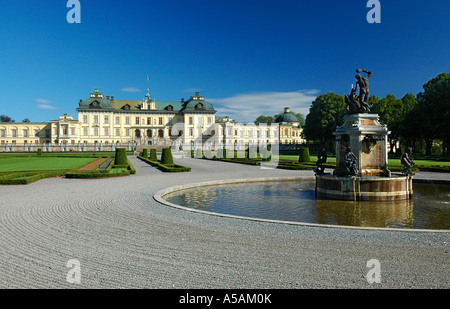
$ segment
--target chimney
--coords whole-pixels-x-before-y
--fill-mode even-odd
[[[111,96],[111,101],[114,101],[114,96]]]
[[[181,103],[184,103],[184,98],[181,98]]]
[[[195,92],[195,96],[199,97],[197,96],[199,96],[199,92]]]
[[[289,107],[285,107],[284,110],[285,113],[290,113],[290,108]]]
[[[106,96],[106,99],[109,100],[109,96]]]

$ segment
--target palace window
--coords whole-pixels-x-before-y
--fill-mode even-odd
[[[195,110],[204,110],[204,107],[202,103],[198,103],[195,107]]]
[[[126,129],[126,136],[130,136],[130,129]]]
[[[0,129],[0,137],[6,137],[6,130],[2,129],[1,131]]]
[[[159,125],[162,125],[163,123],[163,117],[159,117]]]
[[[24,129],[23,132],[23,137],[28,137],[28,129]]]
[[[88,116],[87,115],[83,115],[83,123],[87,124],[88,122]]]
[[[126,125],[129,125],[130,123],[130,117],[126,117],[125,120]]]
[[[94,128],[94,136],[98,136],[99,135],[99,131],[98,128]]]
[[[109,128],[104,128],[104,134],[105,136],[109,136]]]
[[[94,124],[98,124],[99,122],[99,117],[98,116],[94,116]]]
[[[11,131],[12,133],[12,137],[17,137],[17,130],[16,129],[12,129]]]
[[[104,116],[104,122],[105,124],[109,124],[109,116]]]
[[[121,117],[117,116],[115,118],[115,124],[120,124],[120,118]]]
[[[208,117],[207,122],[209,124],[213,123],[212,122],[212,117]]]
[[[151,117],[148,117],[147,120],[147,125],[151,125],[152,124],[151,119]]]
[[[83,135],[86,136],[88,135],[88,128],[83,128]]]
[[[120,130],[118,127],[116,130],[116,134],[114,135],[119,136],[120,136]]]
[[[189,125],[192,125],[193,123],[193,117],[189,117]]]
[[[138,124],[136,125],[140,124],[140,120],[139,122],[140,118],[138,117],[136,117],[135,120],[135,124]]]

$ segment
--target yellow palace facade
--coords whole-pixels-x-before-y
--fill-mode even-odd
[[[147,94],[143,100],[117,100],[112,96],[105,96],[96,88],[87,99],[78,101],[78,120],[67,114],[47,123],[17,122],[0,122],[0,151],[34,151],[41,146],[44,151],[77,151],[108,150],[119,145],[133,150],[138,146],[151,146],[156,145],[171,146],[175,145],[181,149],[191,149],[194,144],[198,146],[207,142],[215,144],[237,145],[244,146],[249,143],[261,142],[268,143],[299,144],[303,142],[301,135],[301,128],[298,121],[288,108],[277,118],[277,125],[268,126],[246,125],[239,124],[230,119],[220,119],[216,121],[216,109],[197,92],[187,100],[173,101],[153,101],[147,89]]]

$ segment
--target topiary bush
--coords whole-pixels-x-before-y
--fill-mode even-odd
[[[115,165],[124,165],[128,166],[129,163],[127,157],[126,149],[124,148],[117,148],[115,154]]]
[[[174,164],[173,159],[171,148],[164,148],[162,149],[161,164],[168,165],[172,165]]]
[[[300,149],[299,158],[298,162],[310,162],[310,155],[308,146]]]
[[[157,161],[157,154],[156,149],[152,148],[151,150],[150,148],[150,158],[148,158],[152,161]]]
[[[40,147],[37,151],[37,156],[41,156],[42,154],[42,150]]]
[[[148,149],[143,149],[142,153],[142,157],[147,158],[148,158]]]

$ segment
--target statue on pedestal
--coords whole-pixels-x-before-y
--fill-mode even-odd
[[[405,176],[410,176],[415,174],[412,172],[412,168],[415,164],[411,157],[412,153],[412,148],[410,147],[406,149],[405,153],[402,154],[401,159],[401,164],[404,165],[404,168],[402,172]]]
[[[356,176],[358,173],[358,163],[357,159],[355,155],[352,151],[352,147],[348,147],[344,156],[344,162],[346,169],[346,171],[347,175],[354,176]]]
[[[349,110],[351,114],[362,113],[366,113],[370,111],[370,108],[368,103],[369,93],[369,79],[373,74],[373,73],[364,69],[357,69],[355,77],[357,80],[355,88],[351,90],[350,94],[345,96],[345,100],[347,104]],[[369,74],[364,77],[360,74],[362,72]],[[359,96],[358,98],[357,91],[360,90]]]

